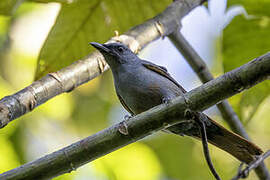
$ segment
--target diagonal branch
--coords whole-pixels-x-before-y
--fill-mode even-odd
[[[109,68],[100,53],[94,52],[84,59],[83,60],[79,60],[67,67],[53,73],[50,73],[41,79],[32,83],[31,85],[12,95],[7,96],[0,100],[0,128],[4,127],[11,121],[31,111],[38,106],[44,103],[55,96],[65,92],[69,92],[78,86],[87,82],[96,77]],[[177,29],[179,25],[179,20],[184,16],[188,14],[191,10],[205,2],[205,0],[194,0],[190,1],[182,0],[175,0],[172,4],[165,9],[162,13],[151,19],[131,29],[123,35],[115,37],[113,40],[120,41],[129,46],[133,51],[137,52],[142,48],[151,42],[157,39],[162,35],[166,35],[171,33]]]
[[[168,126],[181,122],[185,122],[185,114],[187,108],[193,111],[202,111],[219,102],[229,97],[241,92],[270,77],[270,52],[244,65],[239,68],[225,74],[191,91],[186,93],[184,97],[178,97],[174,99],[168,104],[162,104],[138,115],[113,126],[64,148],[53,153],[9,171],[6,172],[0,175],[0,179],[36,179],[51,178],[71,171],[85,164],[113,151],[131,143],[132,143]]]
[[[184,37],[179,30],[168,35],[169,38],[182,55],[184,56],[186,60],[203,83],[205,83],[214,79],[213,75],[211,73],[203,60],[189,43]],[[245,130],[243,125],[238,117],[232,108],[227,100],[223,100],[225,101],[220,102],[217,106],[223,118],[229,125],[232,130],[243,137],[247,139],[249,139],[247,132]],[[270,179],[270,176],[268,171],[264,163],[263,162],[255,169],[256,173],[260,179]]]
[[[248,177],[249,173],[252,169],[256,168],[262,163],[263,163],[264,160],[270,156],[270,150],[269,150],[263,154],[250,163],[249,163],[247,167],[242,170],[243,163],[242,162],[239,168],[238,172],[236,176],[231,179],[233,180],[239,180],[240,178],[244,178]]]

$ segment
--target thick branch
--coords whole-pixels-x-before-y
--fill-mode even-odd
[[[32,110],[55,96],[65,92],[69,92],[78,86],[96,77],[109,68],[100,53],[94,52],[87,57],[86,59],[77,61],[71,65],[56,72],[52,73],[33,83],[29,86],[14,94],[9,96],[7,96],[0,100],[0,128],[3,127],[13,120]],[[169,34],[178,28],[180,19],[187,14],[193,9],[203,3],[206,0],[191,0],[187,1],[183,0],[175,0],[172,4],[165,9],[162,13],[140,25],[133,28],[124,35],[114,38],[114,40],[120,41],[128,45],[132,50],[136,52],[138,51],[149,43],[157,39],[161,36]]]
[[[168,36],[175,46],[185,58],[186,60],[203,83],[205,83],[215,78],[213,76],[207,67],[203,60],[194,49],[188,42],[181,33],[180,31],[176,31],[174,32]],[[243,125],[238,117],[226,99],[225,101],[220,102],[217,106],[221,113],[224,119],[229,125],[232,130],[243,137],[247,139],[249,139],[247,132],[245,130]],[[255,169],[256,173],[260,179],[270,179],[270,176],[266,167],[264,163],[263,163],[257,168]]]
[[[34,179],[51,178],[71,171],[83,165],[117,149],[134,142],[161,129],[182,121],[183,123],[187,106],[191,111],[202,111],[217,103],[254,85],[270,77],[270,53],[268,53],[232,71],[221,76],[216,79],[204,84],[197,88],[185,94],[185,97],[178,97],[174,99],[168,104],[162,104],[127,120],[122,122],[91,136],[53,153],[9,171],[0,175],[0,179]]]

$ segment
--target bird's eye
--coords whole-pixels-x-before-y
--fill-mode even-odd
[[[120,46],[119,48],[118,46],[118,50],[121,54],[124,50],[124,48]]]

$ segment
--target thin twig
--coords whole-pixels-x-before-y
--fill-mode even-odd
[[[233,180],[237,180],[239,179],[248,177],[250,171],[253,169],[257,168],[266,158],[270,156],[270,150],[269,150],[263,154],[257,158],[257,159],[250,163],[247,167],[242,170],[243,164],[244,163],[241,163],[238,169],[238,171],[237,175],[233,178],[231,179]]]
[[[179,30],[174,32],[168,36],[169,38],[182,55],[184,56],[186,60],[203,83],[205,83],[213,79],[214,78],[213,76],[207,67],[207,66],[203,60],[195,50],[185,38]],[[243,125],[238,117],[226,99],[225,101],[220,102],[217,106],[224,120],[228,123],[230,127],[234,132],[247,139],[249,139],[249,137],[246,131],[245,130]],[[263,162],[258,168],[255,169],[256,173],[261,180],[268,179],[270,179],[270,175],[267,169],[264,164]]]
[[[249,88],[266,79],[270,76],[270,52],[240,67],[196,88],[191,91],[186,93],[184,97],[180,96],[172,100],[171,103],[164,105],[165,104],[160,105],[120,123],[82,140],[32,162],[30,162],[12,170],[6,172],[0,175],[0,179],[38,179],[51,178],[66,173],[70,172],[83,165],[113,151],[140,139],[170,125],[185,121],[185,113],[188,107],[193,111],[198,112],[202,111],[224,99],[239,93],[245,89]]]
[[[208,119],[203,118],[206,116],[201,116],[201,114],[199,114],[198,121],[195,120],[195,123],[196,121],[198,125],[200,130],[202,142],[203,150],[205,158],[207,162],[209,168],[213,175],[216,179],[217,180],[221,180],[221,179],[215,169],[211,160],[210,154],[209,152],[207,136],[205,124]]]

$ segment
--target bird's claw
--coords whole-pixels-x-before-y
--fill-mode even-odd
[[[207,116],[201,113],[200,113],[199,117],[200,116],[199,120],[203,123],[205,123],[206,126],[210,126],[211,124],[211,123]]]
[[[162,97],[162,104],[166,104],[167,105],[171,102],[171,98],[164,97],[163,99]]]
[[[132,115],[125,115],[124,118],[124,120],[128,120],[134,116]]]
[[[185,118],[189,119],[196,120],[200,121],[200,123],[204,123],[206,126],[210,126],[211,124],[210,120],[207,118],[207,116],[202,113],[200,113],[193,111],[189,109],[186,109],[184,114]]]

